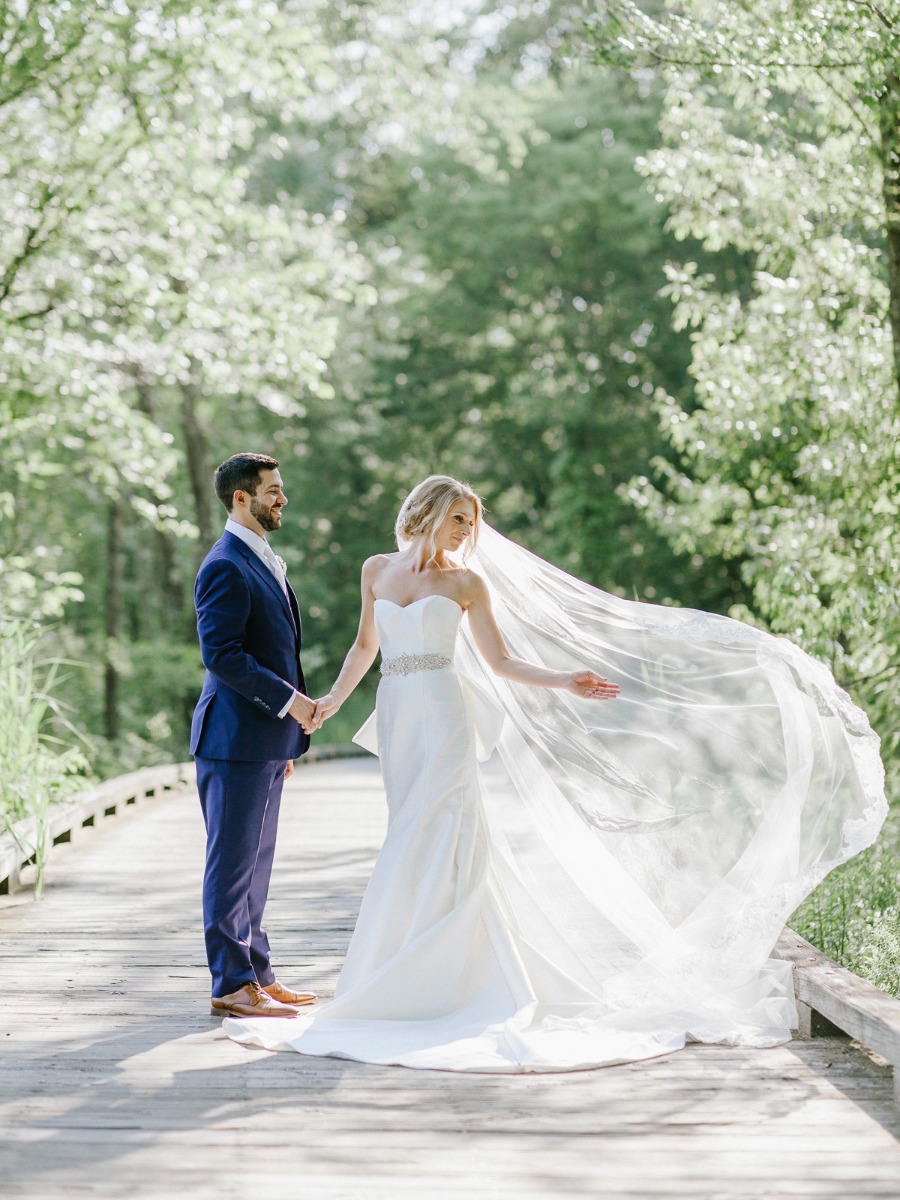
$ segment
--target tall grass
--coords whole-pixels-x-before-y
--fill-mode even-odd
[[[53,803],[68,798],[84,781],[77,776],[87,770],[87,761],[79,746],[80,734],[65,717],[54,694],[62,662],[42,656],[42,632],[33,622],[17,617],[0,617],[0,827],[16,839],[25,857],[33,857],[36,868],[35,895],[41,897],[48,842],[50,808]],[[29,817],[34,819],[33,832],[25,833],[15,824]]]
[[[889,993],[900,997],[900,806],[893,805],[878,841],[873,846],[828,876],[791,917],[789,924],[797,932],[841,964]]]

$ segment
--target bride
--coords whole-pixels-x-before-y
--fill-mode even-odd
[[[379,754],[388,805],[388,831],[368,885],[334,999],[308,1018],[225,1020],[228,1036],[266,1048],[423,1068],[497,1072],[572,1070],[646,1058],[676,1050],[690,1040],[770,1047],[788,1039],[796,1020],[789,964],[768,957],[789,914],[829,870],[873,842],[886,811],[878,738],[826,669],[789,642],[721,616],[627,601],[605,594],[526,552],[485,525],[479,496],[452,477],[430,476],[410,492],[396,520],[397,552],[368,558],[362,569],[362,610],[357,637],[331,690],[317,702],[315,728],[337,711],[382,652],[376,712],[354,739]]]

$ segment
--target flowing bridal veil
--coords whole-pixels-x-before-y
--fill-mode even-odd
[[[264,1047],[419,1067],[498,1072],[578,1069],[649,1057],[678,1049],[689,1039],[766,1046],[787,1040],[796,1017],[788,964],[768,958],[790,912],[828,871],[872,842],[886,813],[877,736],[828,671],[789,642],[719,616],[620,600],[580,582],[483,526],[472,563],[487,581],[497,621],[513,655],[560,671],[590,666],[622,687],[611,702],[584,701],[564,691],[509,682],[493,674],[478,653],[459,603],[445,595],[429,595],[403,607],[385,599],[375,602],[375,621],[384,658],[409,668],[387,674],[379,688],[377,712],[356,738],[380,755],[389,812],[387,837],[372,874],[333,1001],[300,1019],[225,1021],[229,1036]]]
[[[550,928],[567,943],[567,968],[610,1015],[682,1017],[689,1036],[762,1045],[786,1039],[795,1014],[788,966],[768,957],[790,913],[827,873],[874,841],[886,811],[878,737],[826,668],[788,641],[722,616],[619,599],[592,587],[538,558],[485,525],[470,564],[487,579],[498,624],[513,655],[562,670],[588,665],[621,686],[621,697],[609,703],[587,703],[563,691],[521,687],[490,672],[463,622],[457,664],[482,696],[471,712],[496,750],[479,765],[490,840],[502,884],[524,941],[540,947]]]

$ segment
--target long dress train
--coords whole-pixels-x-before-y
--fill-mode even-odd
[[[497,1072],[573,1070],[650,1057],[681,1048],[687,1039],[767,1046],[788,1040],[796,1019],[789,965],[767,957],[788,914],[827,871],[873,840],[884,814],[878,739],[826,670],[789,643],[724,618],[621,601],[592,589],[485,529],[478,564],[488,581],[499,623],[514,653],[567,670],[588,662],[622,684],[622,698],[604,705],[499,680],[483,667],[456,601],[436,594],[404,607],[376,600],[375,617],[385,667],[373,720],[356,736],[379,754],[388,802],[388,831],[364,897],[334,999],[306,1018],[225,1020],[229,1037],[266,1048],[423,1068]]]

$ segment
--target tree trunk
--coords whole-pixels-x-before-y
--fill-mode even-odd
[[[107,564],[105,625],[106,643],[106,655],[104,679],[105,734],[111,740],[118,739],[120,730],[119,715],[119,672],[116,664],[117,646],[121,628],[122,612],[123,557],[122,536],[122,522],[120,501],[113,499],[109,501],[107,528]]]
[[[197,389],[191,380],[181,384],[182,408],[182,419],[189,478],[200,539],[200,558],[205,555],[215,539],[213,520],[213,468],[207,435],[199,415],[197,401]]]
[[[171,534],[162,529],[154,529],[154,557],[159,570],[155,576],[162,584],[161,602],[159,606],[159,623],[162,628],[169,629],[181,623],[184,607],[184,586],[179,563],[176,540]],[[158,424],[152,392],[146,380],[141,377],[135,367],[135,384],[139,410],[147,416],[154,424]],[[162,497],[155,496],[156,503],[162,503]]]
[[[900,73],[890,72],[885,81],[885,91],[880,104],[880,146],[883,176],[883,191],[886,225],[886,255],[889,295],[889,315],[894,351],[895,377],[900,388]]]

